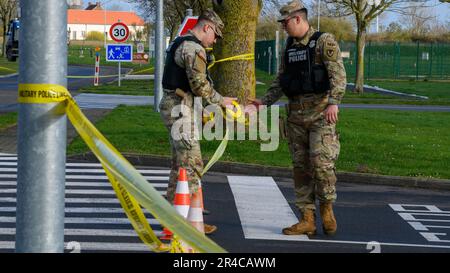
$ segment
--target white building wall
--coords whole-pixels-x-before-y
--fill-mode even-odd
[[[111,26],[112,25],[99,25],[79,24],[68,24],[67,27],[68,32],[70,29],[70,40],[84,40],[87,34],[92,31],[96,31],[102,33],[106,32],[109,40],[112,40],[109,34],[109,30]],[[130,36],[134,34],[135,33],[135,29],[139,31],[144,31],[144,26],[136,26],[136,28],[132,26],[128,26],[130,31]]]

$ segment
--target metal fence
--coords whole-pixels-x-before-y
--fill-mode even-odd
[[[385,42],[367,42],[365,50],[365,79],[372,79],[450,79],[450,44],[438,43],[423,43],[419,42],[411,43]],[[275,46],[275,41],[256,41],[255,54],[256,67],[271,74],[276,73],[276,56],[270,53]],[[344,42],[340,44],[347,75],[350,81],[355,78],[356,70],[356,45],[352,42]],[[279,48],[283,48],[282,44]]]

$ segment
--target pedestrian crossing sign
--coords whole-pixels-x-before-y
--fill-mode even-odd
[[[130,44],[108,44],[106,48],[106,61],[117,62],[132,62],[133,58],[133,46]]]

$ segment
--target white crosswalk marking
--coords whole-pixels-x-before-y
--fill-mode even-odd
[[[128,251],[137,252],[149,252],[148,246],[141,242],[131,225],[118,201],[105,173],[99,163],[79,163],[71,162],[66,164],[65,231],[66,249],[69,242],[77,242],[81,247],[81,251],[120,252]],[[0,252],[14,252],[14,243],[16,216],[17,156],[0,153]],[[159,193],[165,194],[167,188],[169,169],[140,169],[138,170]],[[162,226],[144,209],[148,221],[158,236],[162,235]],[[126,241],[117,242],[117,237],[123,237]]]

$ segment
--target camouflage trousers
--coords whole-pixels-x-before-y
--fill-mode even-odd
[[[181,114],[176,117],[172,117],[171,113],[173,108],[178,105],[185,102],[174,93],[166,93],[165,91],[160,104],[160,113],[164,123],[168,130],[172,156],[171,161],[171,169],[169,178],[169,182],[167,190],[167,200],[171,203],[173,203],[175,193],[178,179],[179,168],[182,167],[186,169],[189,187],[191,194],[197,192],[200,184],[200,176],[203,169],[203,164],[199,140],[195,139],[193,132],[195,128],[192,120],[183,120],[191,124],[190,128],[191,132],[180,132],[182,137],[178,141],[172,134],[172,128],[175,122],[180,121],[180,119],[187,119]]]
[[[320,97],[306,102],[290,103],[288,111],[288,120],[286,128],[288,137],[289,147],[293,162],[296,203],[297,208],[301,211],[305,209],[311,209],[315,210],[315,202],[317,198],[321,202],[334,202],[336,199],[336,184],[335,161],[337,160],[340,150],[340,144],[338,135],[335,124],[331,124],[326,121],[324,113],[327,106],[328,97]]]

